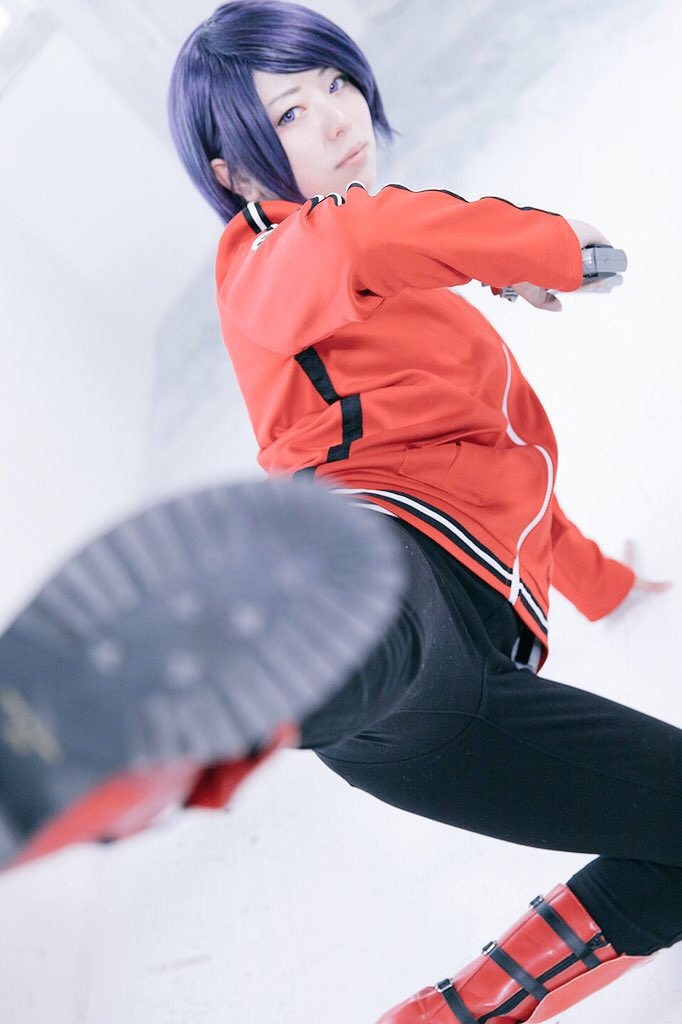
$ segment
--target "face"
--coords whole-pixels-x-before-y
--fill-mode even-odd
[[[254,84],[258,95],[288,157],[296,181],[302,194],[307,197],[334,192],[344,194],[347,184],[355,179],[361,181],[371,193],[376,183],[376,143],[370,111],[362,92],[337,68],[316,68],[290,74],[278,74],[254,71]],[[242,179],[236,190],[249,201],[271,198],[277,198],[252,179]],[[214,160],[212,164],[217,178],[227,185],[227,174],[224,161]],[[358,156],[342,163],[347,154],[362,144],[363,148]]]

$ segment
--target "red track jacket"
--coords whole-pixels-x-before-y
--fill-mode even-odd
[[[476,308],[448,288],[477,279],[498,288],[521,281],[568,292],[582,284],[581,248],[576,235],[561,215],[487,196],[471,203],[443,188],[415,191],[390,183],[372,197],[360,182],[352,182],[343,195],[315,196],[301,205],[279,200],[250,203],[225,227],[216,258],[216,282],[222,331],[260,448],[259,463],[271,475],[292,475],[306,469],[320,479],[416,526],[504,595],[545,646],[550,582],[591,620],[605,616],[625,597],[635,579],[630,569],[606,556],[564,516],[553,493],[557,462],[557,444],[546,413],[500,336]]]

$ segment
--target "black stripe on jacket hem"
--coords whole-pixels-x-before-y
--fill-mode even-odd
[[[390,495],[382,493],[376,496],[380,500],[406,510],[409,514],[435,529],[503,584],[509,588],[512,575],[512,568],[504,563],[474,535],[453,517],[440,508],[406,493],[391,490]],[[542,606],[525,582],[521,580],[520,600],[526,610],[546,638],[548,632],[546,621],[539,617],[534,605]],[[365,493],[369,501],[374,500],[371,490],[358,489],[357,498]],[[448,522],[454,529],[450,529],[427,513],[434,513]],[[469,545],[458,533],[462,534],[470,543]],[[485,558],[483,554],[487,555],[493,564]],[[337,489],[342,493],[344,488]]]

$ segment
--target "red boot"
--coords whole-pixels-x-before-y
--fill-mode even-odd
[[[120,839],[143,829],[174,805],[224,806],[237,784],[279,744],[298,744],[298,726],[339,692],[396,620],[408,577],[398,539],[383,526],[319,484],[272,480],[218,486],[173,498],[144,509],[88,542],[56,571],[0,637],[0,871],[76,842]]]
[[[574,894],[564,885],[557,885],[546,898],[538,897],[532,901],[530,910],[502,936],[498,943],[492,942],[485,947],[482,955],[453,978],[424,989],[383,1015],[378,1024],[475,1024],[482,1020],[487,1024],[513,1024],[546,1021],[617,978],[631,967],[650,958],[618,955]]]

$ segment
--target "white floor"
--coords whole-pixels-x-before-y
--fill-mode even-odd
[[[384,180],[448,187],[471,200],[488,193],[592,222],[630,256],[624,285],[608,295],[565,295],[561,314],[542,313],[522,301],[507,304],[473,283],[461,292],[480,307],[512,348],[553,418],[562,454],[557,491],[567,512],[609,552],[619,556],[627,536],[635,540],[642,574],[677,582],[668,594],[629,601],[611,618],[591,626],[557,595],[552,608],[552,652],[544,673],[614,698],[682,727],[677,629],[682,611],[680,404],[682,377],[677,270],[681,217],[679,192],[682,7],[674,0],[662,0],[647,13],[630,3],[602,5],[587,16],[576,3],[522,4],[514,17],[501,2],[475,4],[465,32],[452,31],[452,49],[446,48],[449,4],[396,5],[366,40],[392,120],[408,137]],[[228,814],[195,812],[112,848],[76,848],[0,878],[0,1019],[8,1024],[272,1024],[276,1021],[373,1024],[383,1011],[413,991],[459,969],[524,910],[529,899],[568,877],[587,857],[518,847],[453,829],[397,811],[347,786],[307,752],[286,751],[243,785]],[[616,1024],[643,1019],[679,1024],[682,954],[675,948],[560,1018],[567,1024]],[[492,28],[504,37],[505,26],[516,35],[515,63],[505,62],[490,41]],[[417,42],[431,39],[438,59],[428,60]],[[404,74],[403,54],[414,48],[414,74]],[[457,76],[460,66],[468,69],[468,89]]]

